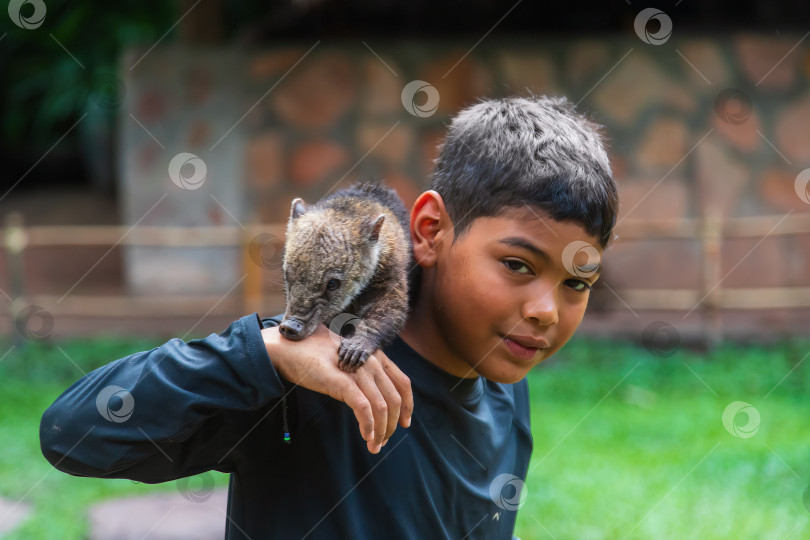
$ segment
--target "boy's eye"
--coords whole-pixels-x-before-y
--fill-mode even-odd
[[[520,261],[508,259],[504,261],[504,264],[512,271],[516,273],[528,275],[532,273],[528,266],[524,263]]]
[[[567,286],[577,292],[585,292],[591,289],[591,285],[584,281],[576,279],[570,279],[565,282]]]

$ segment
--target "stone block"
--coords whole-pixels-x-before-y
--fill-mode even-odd
[[[519,52],[515,49],[510,49],[499,53],[497,61],[501,72],[502,82],[508,85],[508,92],[525,95],[529,92],[535,95],[555,95],[560,93],[560,89],[557,83],[556,70],[553,62],[548,56],[536,51]]]
[[[729,64],[716,41],[707,39],[689,39],[679,44],[679,50],[694,66],[685,65],[682,70],[691,82],[694,89],[700,92],[710,93],[718,88],[721,88],[730,84],[731,72]],[[708,79],[709,83],[703,78]]]
[[[801,51],[790,51],[802,37],[798,35],[787,37],[745,34],[737,37],[735,45],[738,60],[742,71],[750,83],[762,90],[784,90],[792,87],[796,79],[797,69]]]
[[[492,76],[488,68],[472,53],[461,60],[468,51],[460,48],[454,48],[435,60],[427,62],[421,70],[417,78],[434,86],[439,91],[439,102],[436,114],[452,115],[464,107],[471,105],[480,97],[484,97],[492,93]]]
[[[276,186],[281,182],[284,166],[284,138],[282,134],[273,131],[269,131],[257,135],[247,141],[245,152],[245,172],[248,184],[254,190],[266,190]]]
[[[688,112],[692,111],[696,108],[695,96],[680,83],[671,77],[648,55],[638,50],[634,50],[620,63],[616,65],[622,56],[612,58],[603,67],[605,73],[613,69],[601,83],[599,83],[588,98],[598,108],[600,113],[622,126],[632,125],[641,111],[650,106],[667,106]]]
[[[348,152],[339,144],[331,140],[317,139],[300,144],[293,150],[289,164],[289,177],[298,188],[306,188],[312,186],[337,173],[342,170],[348,169],[350,165]]]
[[[810,212],[810,205],[799,198],[795,188],[797,173],[793,170],[785,168],[767,168],[759,175],[758,190],[759,197],[767,209],[782,212],[792,211],[805,212]]]
[[[582,88],[583,94],[604,75],[604,66],[609,64],[609,50],[603,41],[582,41],[573,43],[567,52],[566,60],[561,68],[565,80],[571,85],[578,88]]]
[[[401,123],[392,130],[393,122],[364,122],[357,127],[357,153],[362,156],[371,151],[366,159],[374,158],[390,165],[402,166],[410,157],[413,149],[414,136],[413,129],[410,123]]]
[[[362,66],[363,81],[362,88],[362,95],[358,105],[365,115],[398,115],[402,113],[401,93],[403,84],[401,70],[394,60],[386,55],[383,58],[386,64],[393,69],[394,74],[380,60],[369,53],[369,58],[363,61]]]
[[[635,153],[637,164],[643,168],[663,168],[664,173],[680,161],[688,150],[686,145],[689,135],[686,125],[675,117],[658,116],[651,124],[641,138],[640,146]]]
[[[357,73],[351,58],[347,54],[334,50],[319,53],[313,52],[311,56],[303,60],[270,95],[270,107],[291,128],[322,130],[331,127],[345,115],[353,104],[357,93]]]
[[[775,136],[774,144],[789,160],[806,165],[810,164],[810,96],[805,96],[787,105],[778,113],[774,130]]]

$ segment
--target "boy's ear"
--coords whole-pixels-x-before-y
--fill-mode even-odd
[[[452,242],[452,231],[453,227],[440,194],[433,190],[429,190],[422,193],[415,202],[411,213],[410,231],[415,261],[422,267],[428,267],[436,264],[440,242]]]

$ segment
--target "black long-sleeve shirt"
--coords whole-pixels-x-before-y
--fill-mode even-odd
[[[44,456],[60,469],[73,475],[130,479],[147,483],[164,482],[214,469],[231,474],[226,539],[462,539],[511,539],[520,495],[532,448],[526,380],[513,385],[494,383],[483,378],[459,379],[429,363],[399,338],[383,351],[411,380],[415,400],[412,427],[398,429],[377,455],[368,452],[352,410],[340,401],[284,382],[273,368],[259,330],[278,323],[278,318],[262,319],[254,314],[236,320],[226,331],[186,343],[176,338],[157,348],[128,356],[89,373],[65,391],[41,417],[41,445]]]

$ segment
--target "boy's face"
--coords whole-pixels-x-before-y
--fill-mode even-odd
[[[588,302],[590,287],[598,277],[601,249],[596,238],[586,234],[582,226],[573,222],[555,221],[540,209],[508,209],[499,217],[476,219],[466,233],[453,243],[452,231],[433,246],[434,251],[429,265],[423,264],[423,279],[418,312],[411,315],[430,321],[431,328],[419,323],[418,351],[447,371],[461,377],[470,377],[478,374],[497,382],[514,383],[523,378],[531,368],[561,348],[570,338],[582,320]],[[418,245],[415,241],[415,253],[419,261]]]

